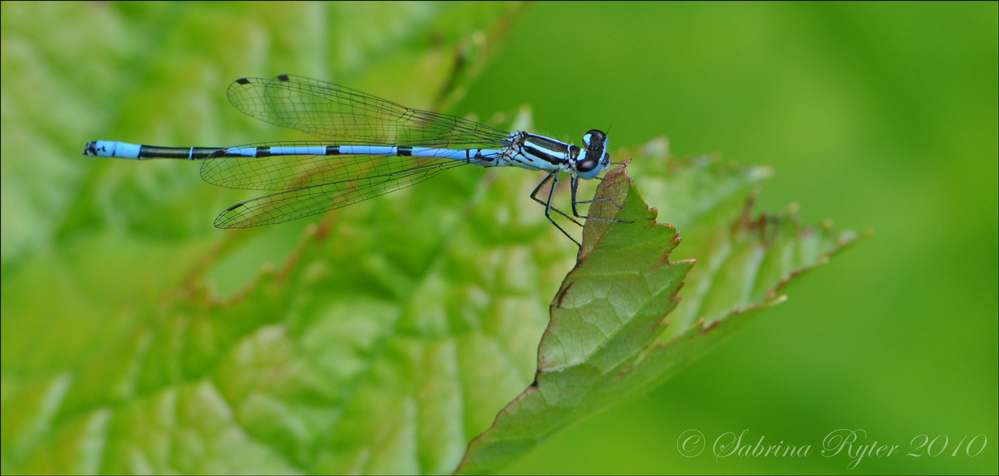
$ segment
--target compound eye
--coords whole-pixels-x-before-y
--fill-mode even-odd
[[[585,173],[592,171],[598,166],[599,161],[594,159],[587,158],[583,160],[576,163],[576,168],[578,172]]]

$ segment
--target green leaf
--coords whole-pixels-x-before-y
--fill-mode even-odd
[[[131,162],[80,158],[80,148],[87,139],[116,139],[170,145],[230,144],[301,137],[239,116],[224,99],[224,85],[234,77],[295,72],[338,81],[416,107],[456,101],[516,14],[516,4],[67,4],[45,9],[35,4],[3,3],[3,228],[0,467],[3,473],[261,472],[312,473],[451,472],[466,458],[466,468],[496,469],[555,430],[653,385],[712,343],[732,319],[718,321],[704,339],[696,332],[734,308],[756,310],[785,279],[831,252],[829,230],[808,236],[791,221],[742,221],[745,201],[761,174],[711,162],[677,162],[650,148],[629,165],[640,189],[687,237],[678,249],[672,227],[641,226],[653,217],[632,189],[610,180],[605,186],[637,224],[592,224],[584,230],[583,264],[596,269],[574,271],[560,292],[558,283],[574,263],[575,247],[552,227],[527,195],[539,180],[531,174],[469,168],[448,173],[425,185],[354,206],[323,218],[240,232],[219,232],[210,226],[215,213],[251,195],[204,185],[192,164],[178,161]],[[575,378],[557,392],[558,411],[512,422],[523,444],[499,456],[490,447],[495,416],[535,380],[540,356],[545,390],[562,375]],[[751,286],[745,264],[757,242],[787,250],[777,258],[765,257]],[[677,303],[671,299],[686,267],[676,256],[698,258]],[[543,305],[557,293],[562,304],[551,323]],[[607,383],[615,368],[631,368],[617,382]],[[656,326],[671,305],[670,326]],[[593,213],[618,213],[604,202]],[[585,326],[572,321],[573,314],[591,319]],[[661,259],[672,249],[672,266]]]
[[[628,167],[643,174],[643,181],[664,206],[664,215],[679,222],[698,239],[681,241],[673,225],[656,224],[656,209],[650,210],[622,168],[609,172],[597,190],[596,199],[611,199],[593,206],[594,215],[630,223],[587,222],[579,262],[564,281],[551,306],[551,321],[540,343],[535,381],[500,413],[489,430],[477,437],[469,446],[458,473],[489,473],[506,465],[559,430],[602,409],[653,388],[704,353],[766,307],[784,301],[776,292],[792,277],[827,260],[829,255],[856,239],[853,233],[801,228],[793,209],[782,215],[750,218],[756,183],[769,174],[765,168],[741,168],[708,158],[680,161],[667,157],[665,141],[652,141]],[[681,255],[699,259],[675,260],[689,241],[689,249]]]
[[[4,122],[3,375],[1,448],[3,472],[448,472],[456,466],[467,444],[532,377],[535,346],[546,318],[540,306],[570,264],[573,245],[560,239],[530,201],[508,203],[535,180],[530,174],[498,175],[480,169],[455,171],[414,192],[407,190],[321,219],[233,234],[212,229],[210,218],[245,194],[204,185],[192,164],[178,161],[130,162],[80,158],[80,146],[87,140],[106,138],[176,145],[250,142],[249,137],[292,135],[236,116],[224,96],[226,82],[241,75],[304,71],[286,56],[324,57],[326,26],[337,35],[348,34],[352,25],[365,25],[350,48],[333,55],[337,74],[315,73],[422,108],[458,95],[516,12],[516,5],[253,5],[254,11],[222,5],[81,4],[34,13],[28,5],[4,4],[4,112],[56,110],[52,99],[77,116],[57,126],[33,117]],[[93,63],[121,75],[100,83],[92,74],[68,77],[44,73],[46,62],[113,56],[118,47],[129,68]],[[112,45],[58,42],[58,31],[7,28],[28,17],[45,25],[102,25]],[[11,49],[11,37],[46,52],[45,40],[93,50],[64,57],[39,55],[30,48]],[[37,153],[46,127],[60,132],[59,146]],[[21,64],[37,76],[9,75]],[[252,63],[227,65],[213,56]],[[270,40],[272,30],[289,36]]]

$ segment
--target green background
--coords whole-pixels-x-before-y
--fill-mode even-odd
[[[999,58],[996,4],[694,4],[585,4],[533,4],[514,16],[502,40],[450,112],[487,116],[530,104],[536,129],[572,141],[591,128],[610,129],[611,147],[633,146],[666,134],[676,156],[716,153],[743,164],[772,165],[776,172],[763,191],[757,208],[775,210],[797,202],[806,224],[832,217],[837,226],[875,233],[791,287],[790,299],[652,393],[603,413],[555,436],[509,470],[524,473],[813,473],[848,473],[849,458],[819,456],[824,435],[841,428],[865,429],[870,439],[907,448],[916,435],[947,435],[952,442],[982,434],[990,441],[980,456],[865,458],[854,471],[866,473],[996,473],[999,286],[997,276]],[[334,31],[310,8],[103,4],[4,4],[2,27],[2,364],[5,405],[11,382],[47,375],[98,349],[82,344],[102,341],[51,332],[60,328],[96,335],[127,317],[100,315],[94,302],[124,306],[160,300],[162,289],[182,279],[166,266],[115,279],[135,251],[94,229],[136,226],[155,237],[170,237],[201,229],[233,198],[200,182],[194,169],[178,163],[165,188],[178,197],[170,207],[124,209],[123,218],[98,220],[79,208],[81,195],[112,202],[141,198],[141,186],[119,191],[99,189],[86,179],[95,167],[108,174],[133,164],[94,161],[78,156],[86,140],[105,139],[175,145],[221,145],[298,136],[246,120],[224,108],[224,86],[237,77],[293,73],[334,80],[419,107],[427,85],[411,78],[434,77],[434,64],[370,60],[397,54],[379,44],[381,36],[438,14],[474,24],[478,19],[423,5],[382,17],[376,9]],[[676,440],[687,429],[699,429],[710,441],[727,432],[814,447],[810,458],[681,457]],[[306,223],[271,230],[209,273],[223,295],[233,293],[264,263],[280,263]],[[88,277],[87,298],[65,294],[67,276],[52,269]],[[245,7],[247,17],[258,18],[251,35],[220,20]],[[212,240],[208,229],[203,241],[190,244],[193,256]],[[107,237],[96,246],[86,240],[94,234]],[[51,263],[74,262],[69,272]]]

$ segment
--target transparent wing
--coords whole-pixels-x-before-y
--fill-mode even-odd
[[[214,222],[217,228],[245,228],[263,225],[281,223],[337,209],[414,185],[429,179],[451,168],[464,165],[466,162],[450,161],[443,162],[437,161],[385,175],[378,175],[332,183],[321,184],[273,194],[246,201],[233,206],[220,214]]]
[[[501,148],[509,137],[509,133],[458,117],[410,108],[348,88],[327,82],[291,75],[282,75],[272,79],[256,78],[244,78],[234,81],[228,89],[229,100],[237,109],[250,116],[269,123],[302,131],[324,139],[329,139],[336,145],[385,145],[466,148]]]
[[[291,75],[283,75],[273,79],[244,78],[231,83],[228,92],[229,101],[243,113],[266,122],[303,131],[330,142],[288,142],[239,146],[252,147],[341,145],[403,146],[463,149],[505,149],[511,139],[509,133],[454,116],[413,109],[335,84]],[[230,188],[265,190],[287,190],[243,202],[227,209],[216,218],[215,225],[220,228],[241,228],[284,222],[339,208],[414,185],[467,162],[431,157],[362,155],[345,155],[329,156],[223,157],[204,159],[201,170],[202,179],[210,183]]]
[[[463,166],[466,162],[444,159],[404,156],[350,155],[316,156],[312,155],[280,155],[264,157],[223,157],[204,159],[201,168],[201,176],[208,183],[229,188],[259,190],[291,190],[324,184],[376,177],[394,177],[410,169],[455,162]],[[320,146],[329,144],[318,142],[278,142],[236,146],[242,148],[290,146]]]

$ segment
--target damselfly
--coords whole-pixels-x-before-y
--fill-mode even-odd
[[[325,140],[321,141],[259,143],[233,147],[160,147],[113,141],[90,141],[83,151],[88,156],[139,159],[170,158],[202,161],[201,176],[207,182],[227,188],[277,191],[271,194],[236,204],[219,214],[214,223],[218,228],[241,228],[280,223],[329,211],[420,183],[454,167],[470,164],[482,167],[512,166],[549,173],[531,193],[531,198],[545,206],[545,216],[564,234],[578,244],[551,216],[552,210],[581,226],[576,218],[616,221],[579,214],[577,205],[611,199],[578,201],[576,197],[579,179],[593,179],[610,166],[607,134],[595,129],[584,134],[582,147],[522,131],[510,133],[455,116],[414,109],[335,84],[291,75],[282,75],[273,79],[244,78],[234,81],[227,90],[230,102],[243,113],[269,123],[302,131]],[[561,171],[570,175],[572,216],[551,206]],[[545,200],[537,196],[547,182],[552,181]]]

